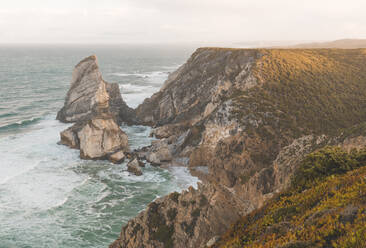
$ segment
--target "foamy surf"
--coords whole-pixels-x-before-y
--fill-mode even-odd
[[[136,107],[141,104],[144,99],[150,97],[151,95],[159,90],[163,82],[165,82],[171,72],[175,70],[179,66],[161,66],[164,70],[145,72],[135,72],[131,73],[123,72],[116,72],[109,74],[116,77],[119,79],[118,81],[122,95],[125,101],[128,102],[131,107]]]
[[[170,73],[190,55],[191,49],[181,52],[176,50],[162,51],[157,48],[144,49],[119,46],[93,47],[82,46],[57,49],[48,47],[0,47],[2,71],[0,75],[1,88],[0,97],[0,247],[57,247],[61,248],[106,247],[117,237],[123,224],[143,210],[150,201],[174,191],[179,191],[191,183],[195,184],[196,179],[187,175],[187,180],[181,184],[179,177],[185,178],[184,173],[176,176],[172,171],[152,167],[148,165],[143,169],[144,174],[141,178],[128,174],[126,164],[115,165],[105,161],[84,161],[79,159],[79,151],[55,144],[59,141],[59,132],[69,126],[54,120],[56,113],[62,106],[66,92],[69,88],[72,69],[82,58],[92,54],[98,54],[101,70],[107,82],[119,82],[124,99],[129,106],[135,107],[158,90]],[[150,128],[142,126],[122,126],[123,130],[128,134],[131,149],[149,145],[153,138],[149,137]]]
[[[49,247],[50,242],[54,248],[67,244],[67,247],[103,247],[114,239],[120,231],[121,226],[143,209],[150,201],[174,191],[179,191],[190,186],[197,186],[197,178],[191,176],[186,168],[172,168],[168,170],[154,167],[148,164],[143,169],[143,175],[139,177],[128,173],[126,162],[120,165],[115,165],[105,161],[87,161],[79,159],[78,151],[57,144],[59,137],[59,132],[69,126],[56,121],[53,115],[45,118],[35,125],[30,132],[10,135],[0,141],[0,156],[2,160],[0,168],[0,235],[0,240],[6,240],[6,246],[11,247],[23,244],[32,244],[31,247]],[[143,126],[122,126],[123,130],[128,134],[130,146],[134,149],[149,145],[154,138],[149,137],[151,128]],[[85,235],[95,238],[85,240]],[[12,223],[22,223],[20,226]]]

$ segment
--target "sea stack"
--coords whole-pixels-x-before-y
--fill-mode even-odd
[[[108,102],[110,111],[114,116],[118,125],[123,122],[130,123],[134,121],[134,110],[128,107],[126,103],[123,100],[117,83],[109,83],[104,81],[100,72],[96,56],[92,55],[82,60],[76,65],[72,74],[72,78],[70,88],[66,96],[64,105],[57,115],[56,119],[66,123],[70,123],[88,120],[100,112],[96,109],[98,104],[97,97],[102,97],[101,93],[105,91],[100,89],[102,84],[109,98]]]
[[[70,88],[67,94],[63,108],[57,113],[57,119],[63,122],[74,122],[75,124],[61,133],[61,143],[75,149],[80,149],[80,157],[84,159],[108,159],[117,153],[129,151],[127,135],[120,129],[119,124],[123,122],[120,114],[121,110],[121,106],[125,107],[117,84],[110,84],[104,81],[98,66],[96,56],[93,55],[82,60],[74,69]],[[113,94],[108,94],[108,89],[113,89]]]

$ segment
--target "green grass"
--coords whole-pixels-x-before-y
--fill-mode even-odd
[[[365,154],[364,150],[347,153],[336,147],[326,147],[318,151],[308,155],[295,175],[290,188],[286,191],[276,196],[261,208],[244,217],[235,224],[231,228],[224,236],[217,247],[233,248],[246,247],[341,247],[352,247],[356,248],[366,247],[366,181]]]
[[[253,74],[259,83],[259,85],[249,90],[242,92],[237,92],[231,96],[235,103],[235,108],[232,113],[235,118],[244,123],[246,117],[252,116],[252,119],[261,120],[260,126],[270,126],[272,131],[293,137],[297,137],[305,133],[328,134],[336,133],[340,129],[350,127],[366,120],[366,49],[343,50],[339,49],[262,49],[257,51],[263,56],[257,60],[253,69]]]

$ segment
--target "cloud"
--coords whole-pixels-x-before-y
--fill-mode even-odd
[[[43,0],[11,0],[5,2],[0,10],[0,41],[7,43],[17,42],[84,43],[161,42],[234,42],[256,40],[321,40],[354,37],[366,38],[366,16],[363,12],[366,7],[366,1],[356,0],[321,0],[294,1],[286,0],[198,0],[108,0],[104,1],[96,0],[65,0],[61,1]]]

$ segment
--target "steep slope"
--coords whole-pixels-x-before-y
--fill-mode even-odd
[[[269,247],[350,247],[366,247],[366,168],[356,169],[366,165],[366,154],[364,150],[347,153],[336,147],[327,147],[307,156],[293,179],[291,188],[273,198],[261,208],[244,217],[234,225],[230,229],[214,247]]]
[[[233,84],[240,88],[248,88],[255,84],[255,79],[251,78],[250,70],[255,60],[259,55],[259,51],[255,50],[246,50],[199,48],[186,63],[173,73],[169,77],[159,92],[155,93],[152,97],[145,100],[136,110],[138,116],[144,124],[161,125],[168,123],[175,123],[185,121],[189,121],[193,123],[204,116],[208,115],[219,103],[222,97],[229,94],[227,91],[234,91]]]
[[[247,214],[260,207],[275,194],[289,186],[291,175],[295,172],[305,155],[326,145],[338,145],[349,148],[365,146],[366,142],[364,124],[366,117],[366,49],[349,50],[331,49],[241,49],[199,48],[185,64],[169,77],[160,91],[137,108],[137,115],[143,123],[155,126],[154,134],[161,139],[155,142],[146,156],[148,160],[158,158],[164,151],[165,157],[156,163],[179,164],[189,166],[192,173],[199,176],[203,183],[197,190],[193,189],[173,196],[173,202],[170,195],[159,200],[123,227],[120,238],[110,247],[202,247],[213,237],[220,235],[232,224],[234,219]],[[202,198],[206,204],[199,205]]]

